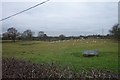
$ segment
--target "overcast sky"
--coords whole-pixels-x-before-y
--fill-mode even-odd
[[[118,3],[116,2],[50,2],[49,0],[49,2],[23,13],[8,19],[2,22],[2,28],[4,33],[9,27],[15,27],[18,31],[22,32],[27,29],[31,29],[33,31],[37,33],[39,31],[43,31],[48,35],[58,35],[63,34],[67,36],[74,35],[78,36],[79,35],[98,34],[102,34],[102,30],[104,30],[104,34],[108,34],[110,32],[108,32],[114,24],[118,23]],[[23,10],[39,3],[40,2],[3,2],[2,5],[2,18],[4,18],[15,13]]]

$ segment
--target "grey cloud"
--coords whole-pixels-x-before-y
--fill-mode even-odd
[[[101,29],[104,28],[105,30],[105,34],[107,34],[109,29],[116,23],[117,23],[118,18],[117,13],[118,15],[118,8],[117,3],[113,2],[114,3],[109,2],[99,3],[92,2],[88,3],[83,3],[77,2],[79,3],[73,2],[49,2],[26,12],[11,18],[5,21],[3,21],[3,30],[4,32],[7,28],[12,26],[12,25],[21,31],[25,30],[26,29],[30,29],[34,31],[38,31],[42,30],[46,32],[49,35],[58,35],[62,33],[63,33],[66,35],[73,35],[90,34],[101,34]],[[37,4],[35,3],[19,3],[21,2],[15,3],[15,2],[13,3],[3,3],[3,17],[10,15],[27,8],[31,6]]]

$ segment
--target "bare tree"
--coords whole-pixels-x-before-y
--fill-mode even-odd
[[[59,34],[59,38],[60,40],[64,40],[65,39],[65,35],[61,34],[60,36]]]
[[[33,35],[33,33],[29,28],[28,30],[24,31],[21,36],[26,39],[31,40]]]
[[[114,39],[119,40],[120,40],[120,25],[119,24],[115,24],[110,31],[109,31],[111,35],[112,35]]]
[[[5,34],[3,35],[5,35],[9,38],[15,42],[15,41],[17,34],[17,30],[15,28],[11,27],[12,28],[9,28]]]
[[[47,36],[43,31],[39,31],[38,34],[38,38],[42,40],[44,40],[48,37]]]
[[[39,31],[38,34],[39,39],[40,37],[44,37],[44,32],[43,31]]]
[[[8,36],[8,33],[6,32],[2,34],[2,38],[6,40],[6,39],[10,38]]]

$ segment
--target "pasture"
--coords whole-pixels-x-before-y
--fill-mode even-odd
[[[67,66],[71,67],[69,68],[77,72],[84,69],[85,70],[94,69],[105,70],[109,70],[113,72],[114,73],[118,73],[118,43],[114,42],[110,40],[98,39],[88,39],[84,40],[80,39],[81,40],[73,40],[55,41],[51,42],[43,41],[16,41],[15,43],[13,42],[7,41],[3,41],[2,46],[2,56],[5,57],[14,57],[18,59],[22,59],[28,61],[30,60],[31,62],[36,63],[49,63],[49,64],[53,63],[57,65],[57,64],[63,66],[61,67]],[[82,52],[84,50],[92,50],[94,49],[98,49],[99,53],[99,55],[97,58],[96,56],[92,57],[83,57]]]

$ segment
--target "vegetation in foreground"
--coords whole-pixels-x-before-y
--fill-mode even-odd
[[[28,61],[30,60],[31,62],[40,64],[41,63],[51,63],[60,64],[63,66],[69,66],[70,68],[71,69],[77,72],[83,69],[88,70],[93,69],[104,70],[108,70],[114,73],[118,73],[118,43],[112,42],[111,40],[97,39],[88,39],[84,40],[80,39],[81,40],[76,40],[58,41],[51,42],[37,41],[19,41],[15,43],[8,42],[4,42],[2,45],[2,49],[3,57],[14,57],[18,59],[22,59],[26,61]],[[82,52],[84,50],[90,50],[93,49],[98,49],[99,51],[99,56],[97,57],[83,57]]]
[[[35,64],[28,62],[20,60],[19,60],[12,58],[3,58],[3,61],[2,68],[3,66],[2,73],[3,71],[2,75],[3,79],[6,78],[46,78],[50,79],[52,78],[61,79],[65,78],[74,80],[73,79],[77,80],[75,79],[84,79],[93,78],[100,79],[98,78],[103,79],[118,79],[118,75],[113,74],[109,71],[98,70],[94,69],[88,71],[84,70],[83,70],[79,73],[77,73],[69,69],[69,67],[64,68],[64,69],[57,65],[57,66],[54,64]]]

